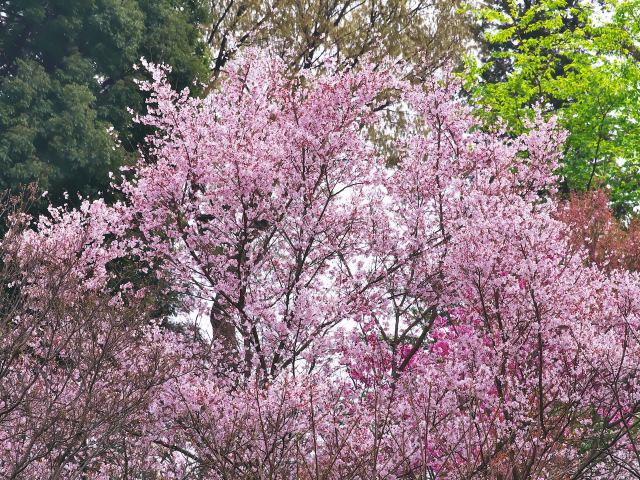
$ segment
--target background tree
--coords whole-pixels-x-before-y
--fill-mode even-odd
[[[469,37],[469,18],[461,12],[462,1],[426,0],[394,0],[383,2],[375,0],[272,0],[266,1],[244,0],[211,1],[211,24],[206,38],[212,48],[214,80],[230,58],[244,46],[268,46],[285,58],[290,69],[318,67],[330,61],[342,67],[350,68],[356,66],[367,55],[369,61],[378,61],[387,56],[406,63],[415,75],[431,71],[449,61],[459,59]]]
[[[588,254],[588,261],[593,262],[604,269],[611,270],[617,268],[634,271],[640,271],[640,219],[634,218],[626,224],[615,218],[610,206],[609,198],[603,190],[595,190],[588,192],[572,193],[564,208],[559,210],[558,217],[570,226],[569,235],[570,242],[577,248],[583,248]]]
[[[525,0],[520,2],[511,0],[485,0],[471,4],[477,20],[473,26],[480,59],[487,64],[481,73],[483,80],[494,83],[505,81],[515,68],[514,56],[527,40],[539,40],[545,37],[571,34],[582,29],[587,25],[592,4],[581,0],[569,0],[558,2],[539,0]],[[554,60],[560,64],[567,62],[566,58],[557,58]]]
[[[570,133],[565,147],[562,171],[564,175],[564,191],[608,188],[617,216],[629,214],[640,202],[638,179],[640,171],[636,144],[640,130],[637,105],[639,100],[636,86],[640,76],[638,48],[639,19],[637,15],[638,1],[602,2],[541,0],[520,2],[510,1],[484,2],[475,11],[482,29],[480,61],[470,59],[467,79],[473,100],[479,104],[479,112],[490,125],[503,118],[513,133],[524,132],[526,120],[532,117],[536,104],[546,114],[559,114],[560,121]]]
[[[126,107],[142,111],[144,99],[133,80],[141,76],[132,68],[141,56],[176,66],[171,81],[178,88],[207,80],[209,55],[199,25],[207,20],[208,11],[204,2],[196,0],[5,0],[0,3],[0,189],[12,188],[27,182],[38,181],[42,189],[48,190],[54,202],[60,202],[62,192],[93,194],[108,187],[109,173],[134,157],[145,130],[133,126]]]

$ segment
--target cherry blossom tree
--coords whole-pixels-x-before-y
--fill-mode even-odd
[[[66,213],[52,208],[50,218],[41,218],[37,232],[28,228],[28,218],[21,210],[5,201],[5,217],[10,217],[10,226],[0,244],[0,427],[0,477],[5,478],[132,478],[154,468],[147,457],[151,446],[148,434],[155,424],[148,409],[160,386],[181,372],[182,359],[193,356],[193,343],[186,352],[181,350],[183,342],[151,320],[149,298],[127,285],[115,290],[107,288],[102,247],[101,214],[107,211],[103,203],[85,204],[82,210]]]
[[[132,298],[153,299],[153,293],[119,281],[113,263],[126,258],[151,271],[183,299],[184,312],[199,313],[209,319],[210,346],[198,336],[169,334],[140,319],[129,348],[118,348],[112,375],[123,385],[132,385],[129,355],[135,356],[141,377],[154,385],[128,421],[137,436],[126,455],[145,459],[137,469],[171,478],[459,479],[638,478],[640,467],[637,437],[640,408],[638,323],[640,278],[634,273],[590,264],[586,251],[573,245],[554,198],[559,151],[565,135],[552,121],[535,120],[523,136],[510,139],[500,128],[484,133],[459,95],[456,78],[445,73],[418,87],[403,84],[393,70],[369,67],[347,73],[306,72],[291,78],[282,64],[259,51],[250,51],[232,64],[220,90],[201,100],[169,88],[166,68],[148,65],[154,80],[140,85],[150,93],[149,112],[138,120],[158,132],[148,139],[148,150],[119,189],[124,201],[110,207],[99,201],[70,212],[55,211],[35,229],[20,234],[18,260],[37,247],[51,246],[46,256],[56,265],[66,254],[74,258],[75,294],[107,295],[117,307],[104,311],[110,326]],[[392,163],[369,138],[386,127],[383,109],[401,107],[410,121],[394,141]],[[97,460],[104,472],[123,476],[124,449],[111,449]],[[29,285],[37,292],[50,290],[46,275],[28,267]],[[100,440],[101,431],[85,433],[85,443]],[[9,369],[19,375],[24,366]]]

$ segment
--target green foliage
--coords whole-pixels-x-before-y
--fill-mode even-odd
[[[141,76],[132,66],[143,57],[155,62],[166,62],[175,68],[171,81],[178,87],[206,81],[209,71],[209,58],[200,25],[208,20],[208,3],[203,0],[6,0],[0,3],[0,189],[14,189],[23,183],[38,181],[42,189],[49,190],[53,201],[60,201],[63,191],[91,195],[108,187],[108,173],[132,159],[146,131],[133,125],[126,108],[143,109],[144,99],[133,80]]]
[[[638,105],[638,88],[640,77],[640,53],[635,47],[640,39],[640,2],[636,0],[602,4],[573,0],[530,0],[524,2],[502,1],[489,4],[475,11],[484,30],[483,42],[484,50],[479,59],[468,58],[466,80],[474,100],[480,106],[479,111],[488,124],[494,124],[498,118],[504,119],[511,131],[516,134],[526,129],[526,120],[532,117],[537,105],[545,115],[556,114],[570,133],[565,150],[563,172],[566,190],[586,190],[598,186],[608,188],[617,215],[625,215],[640,204],[640,159],[637,146],[640,133],[640,109]]]

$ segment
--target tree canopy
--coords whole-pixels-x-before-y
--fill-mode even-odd
[[[207,80],[209,55],[199,26],[207,20],[208,10],[205,2],[188,0],[7,0],[0,3],[0,189],[12,188],[35,180],[59,203],[63,191],[87,195],[106,190],[110,180],[108,173],[134,158],[145,131],[134,126],[127,108],[143,110],[145,100],[134,81],[140,77],[133,67],[141,57],[175,66],[172,82],[178,88]]]
[[[213,75],[215,79],[220,70],[229,59],[244,46],[268,47],[286,59],[289,69],[320,67],[328,61],[343,68],[353,68],[366,57],[368,62],[379,61],[387,56],[403,62],[417,74],[432,71],[449,61],[458,59],[470,38],[470,25],[468,17],[462,14],[462,0],[394,0],[383,2],[372,0],[295,0],[243,1],[227,0],[220,2],[212,2],[212,14],[213,22],[208,30],[207,39],[213,50]]]
[[[84,202],[79,209],[54,209],[32,229],[21,215],[1,245],[11,268],[0,277],[14,287],[2,325],[9,334],[1,335],[0,420],[0,474],[40,478],[55,472],[99,478],[154,477],[212,479],[519,478],[632,479],[640,470],[640,455],[633,449],[638,440],[640,340],[640,276],[624,270],[605,270],[585,262],[586,252],[571,243],[571,226],[555,218],[563,206],[552,197],[564,134],[555,122],[536,117],[526,134],[510,137],[481,130],[449,73],[418,87],[365,63],[359,71],[331,73],[304,70],[305,84],[295,85],[284,61],[249,49],[231,63],[219,90],[202,100],[171,89],[165,69],[150,66],[154,79],[141,85],[154,99],[141,122],[154,128],[148,151],[135,166],[132,178],[118,184],[124,203]],[[182,294],[184,312],[200,320],[180,334],[162,330],[145,315],[156,293],[126,281],[113,291],[111,261],[132,256]],[[400,158],[394,165],[364,134],[364,128],[382,128],[381,93],[392,88],[411,115],[395,146]],[[101,314],[82,319],[94,307]]]
[[[513,133],[522,132],[537,107],[546,115],[558,115],[561,123],[570,133],[565,147],[562,172],[565,177],[565,190],[588,190],[597,187],[608,189],[618,215],[627,215],[640,203],[640,168],[637,145],[640,132],[637,85],[640,79],[639,22],[637,0],[613,3],[599,2],[541,0],[520,2],[511,1],[487,2],[476,12],[483,28],[483,48],[479,62],[470,59],[467,76],[473,101],[477,103],[479,112],[490,125],[503,119]]]

